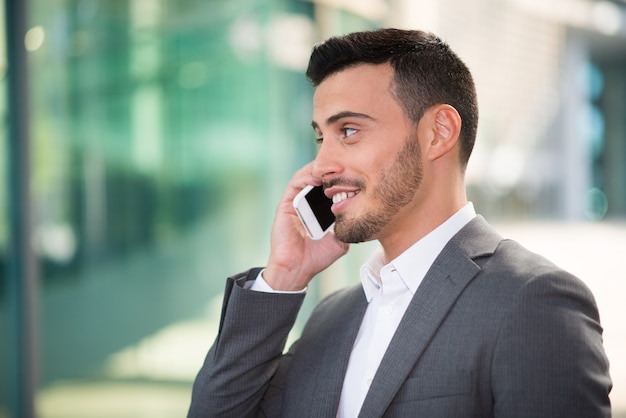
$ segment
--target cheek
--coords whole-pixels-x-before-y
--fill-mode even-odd
[[[348,148],[341,150],[342,155],[341,157],[349,171],[354,170],[353,174],[364,179],[367,183],[376,182],[384,171],[394,165],[398,155],[406,145],[407,132],[404,130],[385,130],[385,132],[376,134],[369,132],[367,136],[363,141]]]
[[[368,162],[366,172],[367,176],[374,181],[380,181],[383,174],[396,164],[398,150],[387,146],[385,149],[381,149],[373,152]]]

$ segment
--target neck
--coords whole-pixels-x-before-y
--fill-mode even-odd
[[[447,190],[457,190],[457,192],[448,194],[438,199],[429,198],[423,199],[421,205],[409,205],[401,210],[394,219],[385,229],[378,238],[384,251],[386,263],[396,258],[414,244],[442,224],[467,204],[467,199],[464,186]]]

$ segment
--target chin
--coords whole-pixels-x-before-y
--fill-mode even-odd
[[[353,244],[370,241],[374,240],[378,230],[374,224],[365,221],[349,221],[344,219],[338,218],[334,228],[335,236],[341,241],[345,243]]]

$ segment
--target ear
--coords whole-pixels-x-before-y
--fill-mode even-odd
[[[462,121],[458,113],[454,107],[445,104],[435,106],[428,111],[429,115],[430,127],[431,134],[427,149],[426,156],[429,160],[433,161],[447,154],[454,148],[458,141]]]

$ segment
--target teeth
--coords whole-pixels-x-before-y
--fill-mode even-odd
[[[338,203],[349,198],[354,196],[357,193],[353,192],[340,192],[342,193],[338,193],[333,196],[333,203]]]

